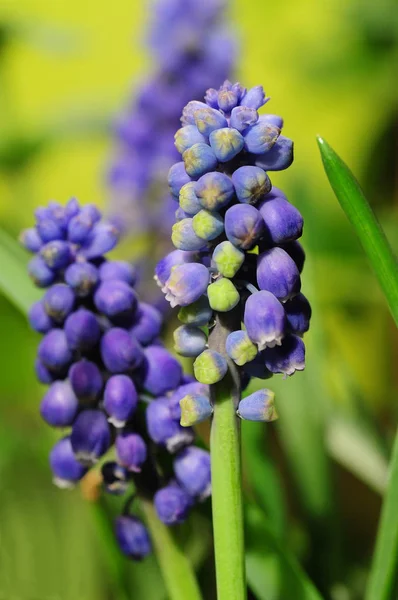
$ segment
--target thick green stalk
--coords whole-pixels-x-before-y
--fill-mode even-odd
[[[242,499],[240,424],[236,414],[236,410],[240,392],[236,369],[231,365],[230,370],[222,381],[211,387],[214,410],[210,441],[211,453],[212,487],[212,507],[217,586],[217,600],[246,600],[246,585],[244,551],[243,504]],[[228,313],[224,315],[219,315],[216,326],[209,340],[210,348],[225,354],[225,339],[233,328],[234,316]]]
[[[172,530],[161,522],[155,513],[153,505],[150,501],[144,500],[142,504],[155,549],[158,561],[170,600],[202,600],[201,592],[198,586],[192,564],[176,540]]]

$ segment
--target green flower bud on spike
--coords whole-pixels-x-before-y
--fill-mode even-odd
[[[226,277],[230,278],[234,277],[242,265],[245,259],[245,253],[240,250],[229,241],[224,241],[217,245],[212,256],[212,264],[214,264],[220,274]]]
[[[250,339],[246,331],[238,330],[228,335],[226,342],[226,351],[229,356],[237,365],[242,366],[251,361],[257,356],[258,351],[256,346]]]
[[[207,291],[210,305],[213,310],[220,312],[227,312],[231,310],[239,303],[240,297],[239,293],[232,282],[229,279],[221,278],[209,285]]]
[[[228,369],[228,365],[226,359],[218,352],[211,350],[205,350],[195,359],[193,366],[195,378],[201,383],[208,384],[214,384],[223,379]]]
[[[192,220],[192,226],[194,231],[198,237],[204,240],[212,240],[219,236],[224,231],[224,221],[220,214],[203,209],[194,216]]]
[[[178,314],[178,318],[182,323],[186,324],[199,326],[199,327],[208,325],[209,322],[212,317],[213,312],[209,304],[208,298],[205,296],[203,296],[195,302],[187,306],[181,308]]]
[[[181,426],[186,427],[192,426],[205,420],[211,416],[213,412],[213,408],[211,405],[207,396],[203,394],[189,394],[180,399],[181,417],[180,422]]]

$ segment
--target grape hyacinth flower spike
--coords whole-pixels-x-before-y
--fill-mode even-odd
[[[305,368],[305,348],[302,337],[309,327],[311,308],[301,289],[301,273],[306,255],[298,241],[303,229],[303,218],[280,189],[272,186],[270,173],[288,168],[293,160],[293,142],[282,134],[283,119],[275,115],[258,113],[268,100],[261,85],[248,90],[238,83],[226,82],[218,89],[208,89],[203,102],[190,101],[184,109],[174,143],[182,159],[171,167],[169,174],[170,191],[180,207],[176,214],[184,216],[173,225],[172,241],[177,248],[159,262],[156,279],[172,306],[180,306],[179,318],[184,325],[175,331],[175,349],[183,355],[195,357],[193,367],[197,382],[210,386],[210,403],[199,393],[190,392],[180,400],[181,425],[190,425],[212,416],[211,446],[212,450],[213,520],[218,581],[223,581],[222,598],[245,598],[241,552],[230,553],[231,547],[243,542],[240,487],[239,419],[271,422],[277,417],[272,390],[259,390],[241,400],[241,391],[252,377],[267,379],[279,373],[286,377]],[[231,569],[237,577],[235,583],[242,593],[231,588],[229,597],[225,585]]]
[[[40,405],[41,416],[50,426],[62,429],[63,436],[50,452],[50,465],[54,481],[59,487],[68,488],[79,482],[93,465],[104,458],[113,446],[117,459],[103,462],[101,470],[104,491],[123,496],[134,483],[136,497],[155,503],[158,518],[169,526],[182,522],[196,503],[204,500],[211,491],[209,455],[205,450],[183,453],[194,447],[194,430],[180,424],[180,408],[175,399],[190,393],[200,394],[202,416],[210,404],[207,386],[186,383],[180,364],[159,342],[163,318],[155,307],[140,301],[134,288],[137,278],[134,266],[126,262],[109,260],[103,255],[117,245],[117,232],[113,226],[101,220],[101,213],[93,204],[80,207],[75,198],[63,206],[54,202],[36,211],[36,225],[21,235],[21,242],[33,255],[28,271],[39,287],[46,288],[42,299],[34,304],[29,313],[29,324],[43,336],[38,348],[36,371],[39,381],[49,386]],[[132,499],[128,497],[123,513],[115,522],[115,535],[122,552],[129,558],[141,561],[151,550],[150,536],[145,524],[131,511]],[[201,352],[206,342],[206,335],[194,325],[183,325],[187,328],[178,335],[175,343],[190,356]],[[187,281],[176,279],[173,292],[178,299],[190,282],[189,275]],[[198,329],[195,344],[191,343],[190,328]],[[208,270],[202,266],[205,276],[203,293],[208,284]],[[189,266],[186,260],[177,260],[177,264]],[[192,486],[197,473],[199,486]]]

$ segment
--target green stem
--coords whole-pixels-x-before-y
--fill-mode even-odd
[[[398,432],[397,432],[393,449],[389,470],[389,482],[382,509],[371,570],[368,583],[365,600],[394,600],[397,598],[396,593],[396,587],[398,576],[398,514],[397,510],[398,504]]]
[[[201,592],[198,586],[193,568],[188,558],[177,542],[171,529],[163,524],[157,517],[152,503],[147,500],[143,500],[142,505],[154,545],[157,557],[170,600],[202,600]]]
[[[246,600],[246,585],[244,551],[243,504],[242,500],[240,424],[236,412],[240,391],[235,368],[231,365],[230,370],[222,381],[211,387],[214,410],[210,441],[211,451],[212,486],[212,508],[217,585],[217,600]],[[209,339],[209,347],[225,354],[225,338],[234,328],[230,313],[218,316],[217,323]]]

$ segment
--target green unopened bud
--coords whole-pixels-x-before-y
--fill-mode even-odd
[[[224,230],[224,221],[219,213],[203,209],[202,209],[193,217],[192,226],[194,231],[198,237],[204,240],[212,240],[219,236]]]
[[[213,310],[220,312],[227,312],[231,310],[239,303],[240,297],[239,293],[232,282],[228,279],[222,278],[209,285],[207,291],[210,305]]]
[[[184,427],[189,427],[205,420],[210,417],[213,412],[213,409],[207,396],[203,394],[188,394],[180,400],[181,415],[180,424]]]
[[[228,335],[226,342],[226,351],[229,356],[237,365],[242,366],[251,361],[257,356],[258,351],[256,346],[250,339],[246,331],[238,330]]]
[[[212,385],[222,380],[228,369],[228,365],[226,359],[218,352],[211,350],[205,350],[195,359],[193,366],[196,379],[201,383]]]
[[[209,304],[208,298],[206,296],[202,296],[199,300],[187,306],[180,309],[178,314],[178,318],[182,323],[191,325],[202,326],[206,326],[209,322],[212,317],[213,312]]]
[[[230,278],[234,277],[242,265],[245,259],[245,253],[240,250],[229,241],[224,241],[217,245],[212,256],[212,262],[215,266],[220,274],[226,277]]]

